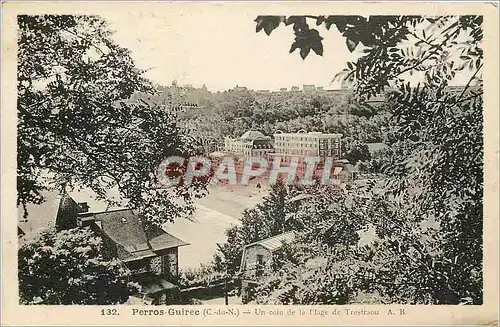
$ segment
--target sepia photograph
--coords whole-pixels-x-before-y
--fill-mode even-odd
[[[387,11],[366,12],[360,2],[345,14],[326,8],[299,11],[245,10],[250,4],[158,4],[162,10],[110,10],[124,4],[112,3],[107,11],[16,13],[12,48],[16,75],[12,106],[2,108],[2,121],[7,110],[13,116],[11,140],[13,149],[11,196],[17,215],[17,237],[11,259],[17,283],[15,306],[100,306],[95,315],[114,316],[128,306],[132,315],[198,315],[198,307],[219,305],[217,313],[202,310],[203,315],[260,315],[249,307],[300,306],[310,315],[374,316],[395,314],[378,309],[385,305],[406,305],[483,307],[487,301],[485,281],[485,210],[490,210],[489,220],[498,223],[498,198],[485,206],[486,182],[494,196],[498,186],[498,149],[485,149],[485,75],[498,73],[485,66],[485,17],[475,12],[456,14],[429,10],[429,14]],[[485,154],[495,166],[492,180],[485,177]],[[14,216],[6,217],[2,211],[2,225],[14,226]],[[488,105],[499,110],[496,96]],[[498,238],[490,245],[498,252]],[[2,131],[2,148],[8,135]],[[281,315],[280,311],[268,311],[268,315]]]

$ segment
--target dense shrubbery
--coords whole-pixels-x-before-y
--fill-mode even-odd
[[[364,163],[372,172],[385,172],[376,179],[364,181],[338,193],[319,189],[301,190],[312,196],[303,200],[301,206],[289,216],[299,227],[299,239],[275,255],[271,267],[254,294],[256,303],[289,304],[403,303],[414,304],[481,304],[483,300],[482,257],[482,208],[483,186],[482,92],[481,85],[482,51],[481,18],[472,16],[432,18],[412,17],[363,18],[359,17],[319,16],[318,24],[336,25],[347,38],[351,51],[361,42],[367,49],[357,61],[348,65],[343,77],[354,83],[356,97],[361,101],[390,86],[397,90],[389,95],[388,107],[392,122],[386,126],[390,148],[380,151]],[[472,73],[469,81],[460,92],[453,94],[446,93],[448,82],[457,74],[468,69]],[[258,234],[267,228],[262,222],[246,221],[242,226],[261,238],[271,236]],[[410,72],[422,72],[423,82],[417,87],[411,87],[403,78]],[[257,18],[257,24],[264,24],[267,19],[274,28],[288,19],[273,16]],[[359,41],[352,31],[369,27],[374,36]],[[291,24],[303,26],[300,31],[309,29],[305,17],[289,17]],[[414,58],[410,58],[411,48],[419,46],[421,51]],[[303,44],[301,54],[305,59],[311,48]],[[454,50],[462,54],[459,59],[450,55]],[[232,242],[235,247],[247,241]],[[358,148],[350,154],[364,153]],[[346,25],[344,19],[353,20]],[[426,38],[423,28],[429,32]]]
[[[366,48],[364,54],[347,68],[344,76],[353,83],[360,100],[378,92],[388,85],[398,89],[390,96],[389,105],[395,125],[389,127],[392,143],[383,160],[373,163],[386,172],[384,177],[336,195],[323,194],[307,201],[297,213],[297,218],[309,223],[301,232],[301,240],[283,252],[274,271],[270,272],[257,291],[256,301],[260,303],[335,303],[339,304],[357,302],[367,298],[372,302],[422,304],[481,304],[483,292],[482,276],[483,176],[482,98],[481,79],[482,57],[481,42],[482,38],[481,17],[470,16],[433,18],[411,17],[364,18],[352,16],[347,29],[341,16],[320,16],[317,22],[337,25],[353,49],[361,42]],[[457,94],[446,94],[446,87],[451,78],[468,68],[472,74],[467,85]],[[410,72],[423,72],[423,83],[415,88],[404,82],[404,75]],[[370,27],[374,36],[360,41],[352,31]],[[364,230],[372,231],[373,240],[361,245],[355,235]],[[415,58],[408,58],[409,48],[421,45]],[[459,59],[449,55],[455,51],[462,54]],[[304,19],[293,19],[298,24],[306,24]]]
[[[127,278],[129,270],[117,261],[108,261],[102,257],[102,240],[94,235],[89,228],[77,228],[58,232],[54,228],[43,231],[37,238],[22,245],[19,250],[18,272],[20,292],[20,302],[24,304],[91,304],[98,305],[123,303],[127,301],[130,293],[138,286],[129,284]]]
[[[201,286],[206,287],[214,283],[219,282],[224,279],[224,273],[216,270],[213,265],[209,264],[203,264],[196,268],[187,269],[180,271],[178,279],[178,284],[183,288],[188,288]]]
[[[128,50],[115,43],[106,21],[97,16],[73,15],[18,15],[17,118],[17,204],[23,206],[43,203],[42,191],[66,192],[75,187],[89,188],[96,193],[98,199],[107,201],[110,206],[126,204],[141,211],[145,226],[162,226],[165,222],[189,215],[194,209],[193,198],[205,192],[205,184],[201,180],[188,186],[180,186],[173,192],[165,192],[154,187],[157,181],[152,173],[161,161],[170,155],[190,156],[199,152],[180,132],[173,117],[153,104],[142,101],[130,101],[131,95],[137,91],[153,93],[153,86],[143,76],[143,71],[136,68]],[[58,233],[48,230],[40,238],[23,246],[19,252],[19,274],[21,302],[49,304],[107,304],[123,302],[128,294],[117,265],[102,260],[100,253],[101,246],[90,232],[76,230]],[[114,199],[107,195],[110,190],[119,190],[120,199]],[[36,216],[37,212],[30,212],[28,219],[45,219]]]

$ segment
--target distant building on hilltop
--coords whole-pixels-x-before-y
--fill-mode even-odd
[[[315,90],[315,85],[303,85],[303,91],[306,92],[310,92]]]
[[[383,151],[389,148],[385,143],[380,143],[368,143],[366,144],[370,153],[372,155],[377,152]]]
[[[292,86],[291,89],[292,92],[298,92],[299,91],[299,87],[297,86]]]
[[[170,112],[177,113],[175,114],[185,113],[194,109],[200,109],[204,108],[202,107],[196,103],[184,102],[182,103],[174,103],[166,105],[162,105],[162,108]]]
[[[341,83],[341,89],[351,89],[352,87],[352,83],[345,79],[343,79]]]
[[[246,87],[241,87],[237,85],[233,88],[233,91],[248,91],[248,88]]]
[[[462,86],[447,86],[445,90],[447,93],[455,95],[459,95],[464,91],[465,87],[466,86],[460,85]],[[471,92],[472,92],[476,93],[480,91],[482,87],[480,86],[472,85],[474,86],[469,86],[466,91],[466,93]]]

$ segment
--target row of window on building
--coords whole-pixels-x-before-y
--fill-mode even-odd
[[[283,133],[278,131],[273,135],[274,140],[258,131],[248,131],[238,138],[234,138],[226,137],[224,149],[226,153],[248,156],[266,156],[270,155],[275,156],[279,155],[285,157],[285,161],[288,156],[304,155],[317,156],[328,156],[339,157],[341,152],[341,134],[326,134],[319,132],[312,132],[300,131],[296,133]]]

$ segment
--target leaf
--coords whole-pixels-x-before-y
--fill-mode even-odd
[[[359,41],[357,40],[355,41],[351,39],[347,38],[346,39],[346,43],[349,51],[352,52],[354,51],[356,47],[359,43]]]
[[[285,21],[285,25],[288,26],[292,24],[297,24],[304,25],[306,24],[306,20],[305,16],[289,16]]]
[[[331,15],[326,18],[325,23],[327,30],[331,30],[330,29],[333,24],[335,24],[340,33],[343,33],[345,30],[347,25],[346,22],[346,16],[333,16]]]
[[[324,21],[325,23],[325,16],[318,16],[317,21],[316,19],[316,24],[317,26],[321,25]]]
[[[272,22],[268,22],[268,23],[264,25],[264,29],[265,33],[269,36],[274,29],[279,25],[277,24],[273,24]]]
[[[300,56],[303,58],[301,59],[305,59],[309,53],[311,49],[311,47],[307,45],[303,47],[302,47],[300,51]]]
[[[275,28],[277,28],[281,22],[283,22],[285,18],[284,16],[259,16],[254,20],[256,23],[256,31],[257,33],[263,29],[265,33],[269,36]]]
[[[317,41],[311,45],[312,50],[318,55],[322,56],[323,54],[323,46],[321,41]]]
[[[254,20],[256,23],[256,30],[257,34],[261,29],[262,31],[263,25],[263,21],[265,20],[261,17],[263,16],[259,16]]]
[[[293,42],[289,51],[289,53],[292,53],[293,52],[298,48],[297,43],[298,42],[294,42],[294,44]]]

